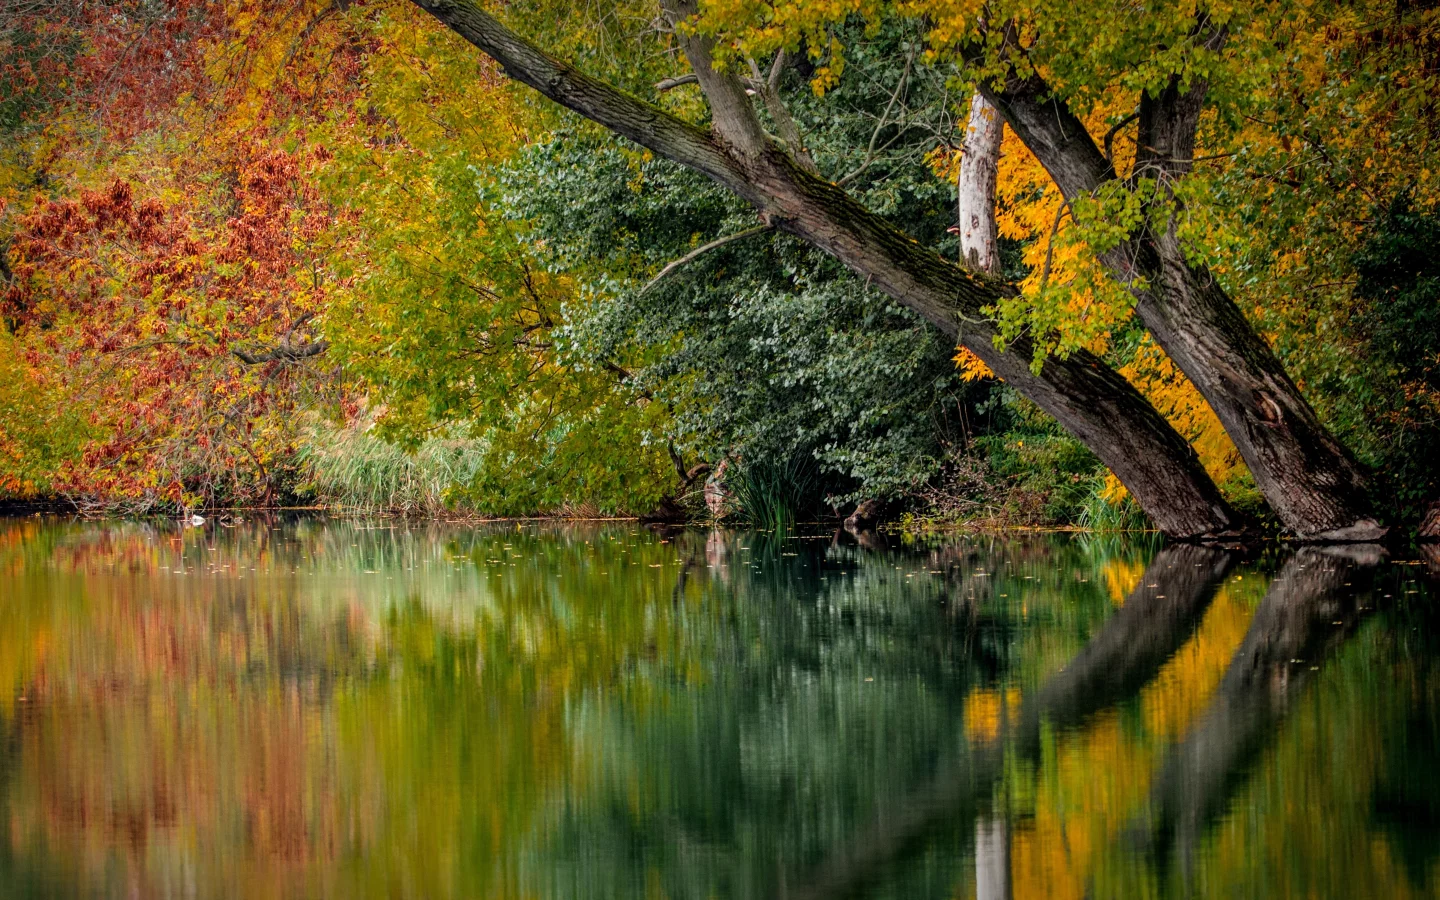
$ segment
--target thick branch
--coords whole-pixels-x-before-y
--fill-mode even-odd
[[[752,87],[761,97],[775,123],[780,138],[798,164],[811,173],[818,174],[818,169],[803,144],[803,138],[795,121],[779,92],[779,82],[786,56],[783,48],[777,54],[768,78],[762,76],[754,60],[749,61],[752,71]]]
[[[698,5],[692,0],[661,0],[661,5],[675,29],[677,41],[685,52],[710,107],[713,132],[729,151],[748,157],[763,153],[770,143],[750,99],[747,86],[739,77],[716,70],[712,64],[714,43],[713,39],[686,26],[684,21],[698,15]]]
[[[1186,84],[1178,74],[1171,76],[1166,86],[1157,93],[1145,92],[1140,101],[1135,172],[1148,174],[1166,181],[1173,181],[1188,172],[1192,166],[1197,132],[1209,84],[1205,77],[1192,76]],[[1204,17],[1193,35],[1205,50],[1217,51],[1223,47],[1228,35],[1226,28],[1213,28]]]
[[[245,365],[257,365],[270,362],[297,362],[320,355],[328,349],[329,343],[325,339],[294,346],[287,342],[268,350],[259,352],[251,352],[238,348],[232,348],[231,353]]]

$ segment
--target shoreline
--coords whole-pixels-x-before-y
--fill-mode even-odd
[[[221,522],[243,515],[313,515],[339,519],[371,519],[454,525],[490,525],[512,523],[549,523],[570,524],[630,522],[650,528],[718,528],[764,532],[774,530],[712,520],[676,520],[648,519],[643,516],[576,516],[556,513],[521,516],[487,516],[479,514],[360,510],[320,505],[300,506],[248,507],[226,507],[197,510],[197,514]],[[951,536],[1081,534],[1111,537],[1164,537],[1155,529],[1103,530],[1077,525],[1033,525],[959,521],[938,523],[930,519],[908,522],[901,518],[856,530],[853,534],[882,534],[910,540]],[[68,500],[54,499],[20,501],[0,499],[0,519],[39,516],[70,516],[85,520],[173,521],[175,514],[127,513],[120,511],[84,511]],[[1436,543],[1436,538],[1421,535],[1417,529],[1394,529],[1378,544],[1394,547]],[[1238,536],[1236,542],[1246,544],[1311,545],[1279,533]],[[839,519],[796,522],[796,528],[848,531]],[[1341,543],[1320,546],[1347,546]],[[1201,543],[1227,543],[1221,540]]]

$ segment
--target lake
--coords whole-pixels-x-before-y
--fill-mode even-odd
[[[634,523],[461,525],[308,518],[219,519],[202,526],[32,517],[0,519],[0,887],[5,897],[690,898],[1424,897],[1440,892],[1440,622],[1432,599],[1440,558],[1368,547],[1235,552],[1135,538],[1039,535],[918,540],[804,530],[794,534],[647,528]]]

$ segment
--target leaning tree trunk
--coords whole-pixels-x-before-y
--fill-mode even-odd
[[[1330,434],[1289,376],[1277,356],[1206,268],[1189,261],[1172,227],[1166,232],[1143,231],[1102,258],[1114,276],[1137,296],[1137,315],[1156,340],[1211,405],[1278,517],[1300,537],[1313,540],[1375,540],[1386,532],[1375,520],[1363,473],[1342,445]],[[987,98],[1001,110],[1006,121],[1046,169],[1067,200],[1083,196],[1116,177],[1111,160],[1099,148],[1083,124],[1037,73],[1021,78],[1012,70],[1007,77],[981,86]],[[1195,77],[1183,91],[1177,78],[1159,92],[1141,97],[1136,170],[1170,185],[1190,170],[1206,86],[1204,79]]]
[[[998,276],[1001,270],[998,249],[998,228],[995,211],[998,171],[1003,135],[1004,122],[999,111],[978,91],[971,99],[965,139],[957,177],[957,229],[960,240],[961,258],[970,268]]]
[[[710,66],[710,40],[694,33],[678,36],[709,103],[713,124],[708,132],[551,58],[468,0],[413,0],[417,4],[502,65],[508,75],[558,103],[671,160],[698,171],[752,204],[764,222],[809,242],[962,343],[1016,389],[1054,417],[1084,443],[1115,473],[1161,530],[1174,537],[1196,537],[1232,529],[1235,519],[1186,440],[1122,377],[1092,354],[1079,352],[1064,360],[1049,359],[1037,375],[1030,368],[1032,347],[1027,340],[1011,341],[1009,353],[995,349],[995,327],[981,311],[1013,290],[1002,282],[969,272],[939,256],[865,208],[843,190],[806,170],[765,134],[745,86],[733,75],[719,73]],[[666,0],[667,13],[677,20],[693,13],[694,8]]]

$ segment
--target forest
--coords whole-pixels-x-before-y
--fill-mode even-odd
[[[1258,531],[1328,542],[1440,531],[1440,4],[1418,0],[1269,0],[1126,5],[964,0],[293,0],[0,0],[0,504],[51,503],[100,514],[155,515],[238,507],[313,507],[415,515],[724,518],[766,527],[830,517],[921,528],[1043,526],[1155,530],[1182,540]]]

